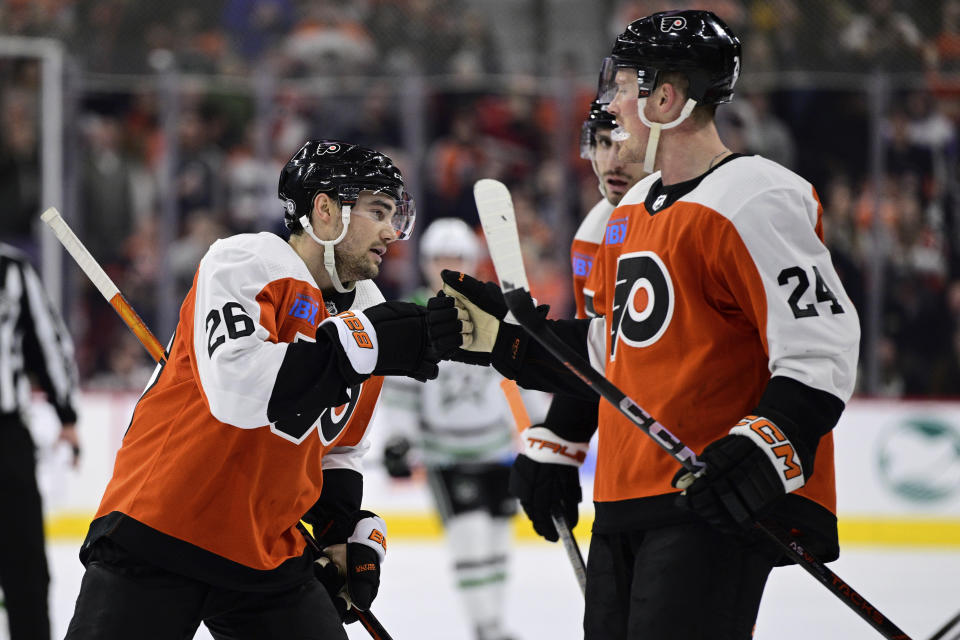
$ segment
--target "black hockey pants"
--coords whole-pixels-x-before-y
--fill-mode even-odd
[[[66,640],[191,640],[202,621],[216,640],[346,640],[347,636],[328,594],[319,581],[312,578],[297,586],[283,591],[249,592],[219,588],[143,563],[106,538],[100,538],[91,551]]]
[[[588,559],[584,626],[586,640],[677,640],[747,640],[751,638],[766,580],[780,553],[762,541],[750,543],[740,538],[720,534],[705,523],[686,523],[651,529],[612,534],[593,534]]]

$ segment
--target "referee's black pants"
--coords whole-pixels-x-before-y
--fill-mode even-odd
[[[0,418],[0,513],[4,514],[5,524],[0,527],[0,588],[2,588],[8,620],[11,640],[50,640],[48,605],[49,574],[45,550],[41,499],[36,479],[36,463],[34,443],[28,429],[19,419],[7,416]]]

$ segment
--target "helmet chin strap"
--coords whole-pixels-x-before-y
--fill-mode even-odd
[[[351,205],[343,205],[341,209],[341,218],[343,227],[342,231],[335,240],[321,240],[315,233],[307,215],[302,215],[298,220],[302,227],[313,240],[324,247],[324,266],[330,277],[333,285],[336,290],[341,293],[346,293],[351,291],[355,288],[356,282],[352,283],[349,287],[345,287],[340,280],[335,265],[335,251],[334,246],[343,240],[347,232],[350,221]]]
[[[687,119],[696,105],[696,101],[692,99],[688,99],[683,108],[678,118],[668,123],[657,123],[649,121],[644,113],[645,105],[648,98],[640,98],[638,101],[638,115],[640,119],[650,130],[646,148],[646,153],[644,161],[644,171],[651,174],[654,170],[654,163],[660,137],[661,130],[670,129],[677,126]]]

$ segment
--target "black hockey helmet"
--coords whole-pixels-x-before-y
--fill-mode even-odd
[[[303,228],[299,219],[311,212],[314,199],[319,192],[332,192],[337,194],[340,205],[354,205],[361,191],[373,191],[391,196],[396,205],[392,223],[399,240],[408,238],[412,229],[415,216],[415,207],[412,199],[405,190],[402,174],[389,157],[370,148],[335,140],[308,140],[283,167],[279,181],[278,194],[285,207],[284,218],[287,228],[295,232]]]
[[[617,125],[613,115],[606,111],[604,105],[597,101],[593,101],[590,106],[587,117],[582,123],[580,141],[580,157],[584,159],[592,159],[592,153],[596,145],[596,133],[597,129],[614,129]]]
[[[633,22],[618,37],[610,56],[603,61],[597,99],[606,104],[612,100],[616,69],[625,67],[638,69],[639,98],[647,97],[656,86],[661,73],[671,71],[683,72],[690,81],[689,97],[702,105],[718,104],[732,101],[734,87],[740,72],[741,50],[740,40],[720,18],[710,11],[696,10],[658,12]]]

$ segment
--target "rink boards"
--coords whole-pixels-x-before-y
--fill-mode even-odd
[[[845,545],[898,545],[960,548],[960,402],[854,400],[850,403],[835,432],[841,542]],[[53,540],[82,537],[112,472],[113,460],[138,395],[130,393],[88,392],[82,393],[79,431],[84,454],[78,470],[68,468],[68,451],[55,447],[56,419],[52,409],[41,401],[35,404],[32,429],[38,445],[39,476],[44,497],[48,531]],[[365,506],[385,515],[393,538],[430,539],[440,536],[439,522],[433,512],[422,473],[402,482],[391,481],[383,471],[380,461],[382,446],[377,426],[390,418],[383,410],[375,417],[365,475]],[[581,523],[575,531],[585,539],[588,535],[593,508],[588,501],[581,505]],[[591,495],[594,457],[591,452],[583,470],[584,496]],[[534,535],[525,518],[516,518],[517,536],[527,538]]]

